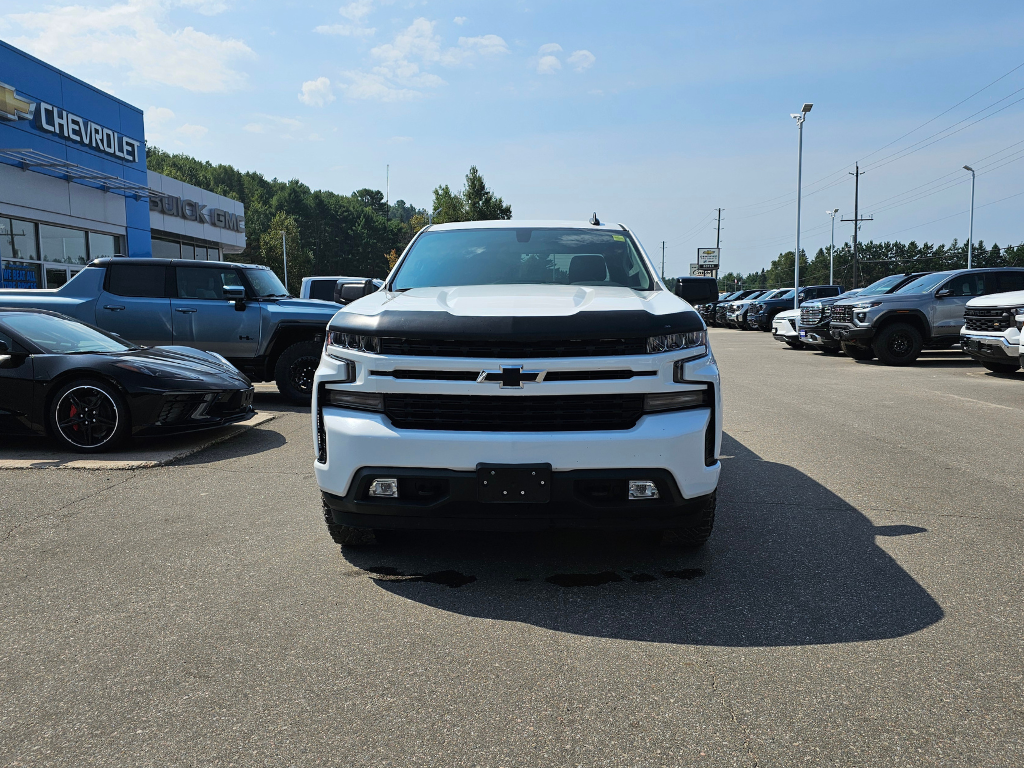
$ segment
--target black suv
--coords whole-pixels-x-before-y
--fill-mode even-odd
[[[793,289],[769,298],[762,298],[753,303],[747,313],[747,321],[751,328],[767,332],[771,330],[775,314],[793,308]],[[798,300],[801,305],[806,301],[838,296],[843,292],[842,286],[836,285],[818,285],[801,288]]]
[[[863,297],[891,293],[906,284],[928,273],[921,272],[891,275],[880,279],[866,287],[825,299],[807,302],[802,305],[798,331],[800,340],[806,344],[826,354],[838,354],[841,349],[841,342],[831,336],[830,329],[833,305],[838,301],[859,296]]]
[[[695,308],[708,326],[715,326],[718,324],[715,316],[718,306],[723,302],[727,302],[738,296],[741,292],[738,291],[721,295],[716,301],[698,305]]]
[[[752,295],[763,292],[763,289],[748,289],[732,293],[728,298],[724,297],[720,298],[719,302],[715,305],[714,322],[715,326],[724,327],[727,325],[726,318],[726,311],[729,304],[733,301],[738,301],[746,298]]]

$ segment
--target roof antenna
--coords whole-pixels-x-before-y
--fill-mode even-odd
[[[596,212],[594,212],[589,222],[591,225],[598,226],[602,225],[597,216]]]

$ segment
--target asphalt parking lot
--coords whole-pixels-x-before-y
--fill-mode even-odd
[[[384,549],[340,552],[325,533],[313,474],[309,416],[264,391],[256,404],[279,418],[169,466],[120,471],[0,470],[0,765],[677,766],[1018,766],[1024,763],[1024,629],[1021,616],[1024,424],[1024,374],[995,376],[953,352],[927,353],[915,368],[899,369],[790,349],[762,333],[712,330],[713,347],[722,368],[726,434],[717,531],[700,554],[681,554],[642,537],[565,534],[403,538]]]

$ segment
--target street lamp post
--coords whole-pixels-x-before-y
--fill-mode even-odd
[[[974,210],[975,188],[975,170],[969,166],[965,165],[962,169],[969,171],[972,176],[972,188],[971,199],[970,220],[969,231],[968,254],[967,268],[972,269],[973,241],[973,220]]]
[[[804,103],[800,113],[791,114],[791,117],[797,120],[798,128],[798,186],[796,228],[796,247],[794,260],[795,264],[794,277],[795,281],[794,300],[794,309],[799,309],[799,274],[800,240],[801,202],[802,167],[802,134],[803,124],[807,115],[813,107],[813,103]]]
[[[284,283],[284,287],[288,290],[287,260],[286,243],[286,231],[281,230],[282,237],[283,259]]]
[[[829,285],[834,284],[833,272],[834,273],[833,267],[834,261],[834,221],[835,215],[839,212],[838,208],[827,212],[831,219],[831,233],[830,256],[830,270]]]

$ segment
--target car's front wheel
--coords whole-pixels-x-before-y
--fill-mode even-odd
[[[83,453],[96,453],[109,450],[122,442],[130,430],[130,418],[127,405],[117,389],[108,383],[88,379],[72,381],[60,387],[51,400],[48,411],[50,434],[64,448]]]
[[[912,364],[919,357],[922,347],[922,338],[920,333],[914,326],[904,323],[893,323],[882,330],[876,337],[872,346],[875,354],[882,363],[892,366],[903,366]]]
[[[275,367],[275,380],[281,394],[294,403],[302,405],[310,405],[312,397],[314,376],[320,361],[321,346],[315,341],[296,342],[286,348],[279,357]]]
[[[699,514],[688,526],[666,530],[663,535],[663,540],[665,544],[686,549],[696,549],[704,545],[712,534],[715,518],[717,492],[713,492],[704,498]]]

